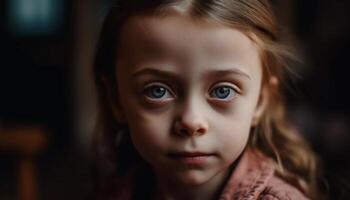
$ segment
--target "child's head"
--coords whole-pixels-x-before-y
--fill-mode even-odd
[[[101,125],[103,129],[100,137],[108,156],[120,165],[116,170],[122,170],[136,160],[138,154],[151,166],[156,175],[166,176],[184,184],[200,184],[225,171],[232,165],[245,148],[256,149],[275,159],[276,163],[285,167],[281,168],[281,175],[291,179],[295,174],[301,181],[310,184],[310,169],[313,163],[311,154],[300,138],[287,128],[283,112],[283,104],[280,92],[286,70],[285,62],[290,54],[278,42],[279,37],[273,14],[269,4],[263,0],[218,0],[206,1],[194,0],[122,1],[108,14],[101,36],[94,68],[101,112]],[[175,161],[182,153],[202,153],[211,155],[204,159]]]

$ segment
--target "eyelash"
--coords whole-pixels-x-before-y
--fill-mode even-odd
[[[152,101],[156,101],[160,102],[167,101],[174,99],[176,96],[173,94],[171,89],[164,84],[159,82],[154,82],[156,83],[151,83],[146,85],[144,88],[144,92],[143,92],[146,97],[147,98]],[[150,92],[153,92],[152,89],[165,89],[163,90],[166,94],[167,93],[173,97],[169,98],[157,98],[151,97],[150,93],[151,95],[152,93]],[[163,97],[163,96],[164,95],[160,96]],[[153,94],[154,96],[154,93]]]
[[[172,100],[177,97],[176,96],[172,91],[166,84],[160,82],[156,82],[148,84],[144,87],[144,93],[145,97],[151,101],[158,102],[163,102]],[[227,84],[220,83],[219,84],[215,84],[215,86],[210,89],[209,95],[208,97],[212,100],[220,101],[222,102],[226,102],[230,101],[240,94],[240,93],[239,89],[231,84],[225,83]],[[218,94],[216,89],[223,89],[221,88],[229,89],[229,94],[225,96],[225,98],[220,98],[212,97],[212,94]],[[156,90],[151,90],[154,89],[161,89],[161,91],[155,91],[163,94],[157,94],[155,93],[151,94]],[[172,97],[161,98],[166,94],[169,94],[167,95]],[[154,97],[158,95],[162,95],[159,97]],[[230,96],[232,98],[226,98],[226,97]],[[219,91],[222,92],[224,91]],[[151,96],[154,95],[153,97]]]
[[[237,87],[231,86],[233,84],[217,84],[209,91],[211,91],[209,95],[211,95],[215,93],[217,94],[216,91],[218,89],[222,89],[224,88],[229,89],[230,93],[229,94],[225,96],[225,98],[217,98],[209,96],[210,99],[221,101],[227,102],[235,98],[239,93],[238,89],[235,88]],[[230,98],[226,98],[226,97],[230,96]]]

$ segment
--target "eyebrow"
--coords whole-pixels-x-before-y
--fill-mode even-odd
[[[175,73],[171,71],[158,69],[150,68],[143,68],[141,69],[136,71],[131,74],[132,78],[135,78],[142,75],[147,75],[147,74],[159,76],[168,77],[174,79],[178,79],[178,75]],[[221,77],[226,76],[232,74],[241,76],[251,80],[251,77],[245,72],[237,68],[233,68],[231,69],[227,69],[211,70],[207,72],[204,74],[204,78],[210,77],[212,76],[217,77]]]
[[[247,74],[249,73],[247,73],[242,70],[238,68],[232,68],[230,69],[226,69],[214,70],[210,71],[205,74],[206,75],[205,77],[213,76],[218,77],[222,77],[232,74],[241,76],[246,78],[250,80],[251,80],[251,77]]]
[[[148,75],[148,74],[157,76],[168,77],[175,80],[179,78],[178,77],[175,72],[165,70],[150,68],[143,68],[141,69],[136,71],[131,74],[132,79],[133,78],[137,78],[139,76],[144,75]]]

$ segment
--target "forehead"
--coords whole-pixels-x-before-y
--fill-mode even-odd
[[[119,51],[120,55],[118,59],[129,58],[129,64],[133,64],[137,65],[138,62],[160,60],[166,60],[170,58],[180,60],[189,64],[195,63],[201,65],[205,64],[209,65],[216,62],[226,62],[234,63],[238,65],[242,64],[247,67],[257,65],[258,56],[256,44],[239,30],[215,23],[202,20],[196,20],[184,14],[177,13],[164,16],[154,16],[144,15],[134,16],[128,19],[122,28],[120,39]]]

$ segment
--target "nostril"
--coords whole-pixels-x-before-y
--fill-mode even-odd
[[[206,133],[207,132],[207,128],[204,123],[195,123],[193,120],[190,122],[185,123],[184,121],[176,121],[174,125],[174,130],[177,135],[183,136],[187,136],[202,135]]]
[[[178,135],[184,136],[188,136],[201,135],[205,134],[206,130],[205,132],[205,129],[201,128],[196,130],[191,130],[184,128],[180,128],[182,129],[177,129],[179,130],[175,131]]]
[[[188,134],[188,131],[185,129],[181,129],[180,132],[182,134]]]
[[[203,128],[201,128],[196,131],[197,132],[201,134],[203,134],[207,131]]]
[[[191,135],[189,131],[190,130],[188,130],[185,128],[180,128],[176,130],[175,129],[175,133],[179,136],[187,136]]]

